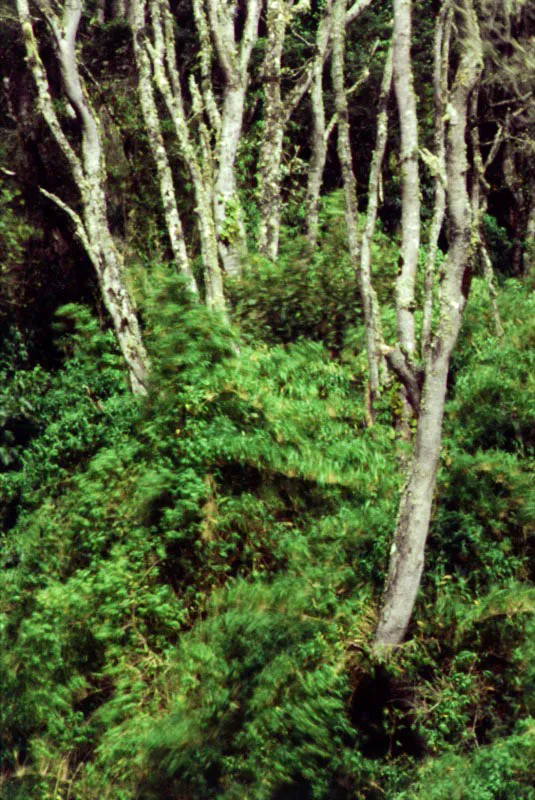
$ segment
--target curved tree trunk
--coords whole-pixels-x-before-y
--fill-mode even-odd
[[[470,97],[478,82],[482,67],[482,46],[476,14],[471,0],[463,0],[458,16],[459,43],[461,54],[449,100],[449,117],[447,135],[447,199],[450,227],[450,243],[441,283],[439,303],[439,321],[425,360],[424,375],[414,449],[408,479],[402,494],[395,534],[390,557],[389,571],[375,644],[376,651],[401,643],[407,631],[420,583],[424,562],[425,545],[428,533],[442,437],[442,426],[450,360],[460,330],[466,299],[463,289],[465,275],[472,257],[471,210],[467,182],[468,167],[466,141],[468,112]]]
[[[353,167],[350,138],[348,103],[345,87],[345,58],[346,0],[334,0],[332,19],[332,78],[337,119],[338,153],[343,178],[346,226],[350,257],[358,278],[366,331],[366,343],[369,373],[369,384],[373,402],[377,398],[380,387],[379,365],[380,361],[380,349],[379,324],[377,302],[371,281],[369,260],[361,261],[358,222],[357,188]]]
[[[110,315],[127,368],[133,393],[146,393],[149,365],[133,303],[124,280],[122,260],[110,231],[107,218],[105,187],[106,177],[98,121],[85,94],[79,74],[75,48],[76,36],[83,9],[82,0],[66,0],[62,16],[58,16],[49,5],[41,0],[37,4],[42,12],[54,38],[64,92],[76,114],[82,133],[81,156],[77,154],[63,130],[55,109],[45,68],[40,57],[32,23],[28,0],[17,0],[17,10],[22,29],[28,63],[37,87],[39,108],[51,133],[68,163],[72,176],[80,195],[81,214],[71,208],[58,197],[48,192],[42,192],[64,211],[74,223],[76,234],[80,239],[96,271],[104,305]]]

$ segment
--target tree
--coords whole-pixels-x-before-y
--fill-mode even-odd
[[[36,6],[41,12],[51,33],[60,72],[64,96],[79,126],[81,137],[80,149],[70,141],[58,115],[46,69],[40,54],[28,0],[17,0],[17,9],[27,55],[27,62],[36,85],[38,107],[69,168],[80,199],[80,212],[46,189],[41,187],[42,194],[59,207],[71,219],[75,232],[96,272],[104,305],[110,315],[127,368],[132,390],[136,393],[145,393],[147,384],[149,364],[133,302],[124,279],[122,260],[109,228],[107,217],[105,184],[106,175],[98,117],[92,107],[79,72],[76,50],[76,37],[83,10],[83,0],[65,0],[58,14],[46,0],[36,0]]]
[[[408,271],[397,294],[399,343],[398,350],[404,357],[403,364],[406,374],[398,373],[411,399],[416,417],[416,429],[414,447],[407,480],[401,496],[385,591],[375,642],[376,649],[399,644],[406,635],[422,574],[441,444],[443,419],[450,359],[458,337],[469,288],[474,251],[473,222],[468,185],[467,136],[471,96],[476,91],[483,65],[483,50],[478,21],[472,0],[465,0],[453,9],[457,31],[456,44],[457,65],[450,84],[446,76],[452,66],[442,58],[444,74],[434,85],[440,93],[438,100],[446,105],[447,117],[445,136],[446,193],[449,229],[448,253],[439,278],[437,311],[438,318],[423,359],[423,366],[416,372],[407,357],[415,352],[413,336],[413,307],[407,304],[413,282],[412,272]],[[405,140],[404,151],[411,167],[405,178],[404,192],[411,211],[407,224],[416,231],[420,226],[415,217],[416,199],[412,193],[417,191],[413,154]],[[396,5],[397,29],[403,45],[397,56],[408,55],[407,45],[410,26],[410,7],[403,3]],[[398,104],[406,100],[405,92],[410,91],[410,74],[406,68],[400,77],[398,64]],[[437,25],[447,32],[441,46],[443,56],[449,53],[448,11],[438,17]],[[414,119],[410,118],[406,135],[414,148]],[[407,259],[415,257],[407,241]],[[448,86],[447,97],[442,96]],[[437,126],[443,125],[439,117]]]
[[[139,99],[151,151],[156,166],[167,231],[176,266],[185,277],[192,292],[197,295],[199,290],[191,268],[181,221],[178,210],[171,166],[162,133],[160,119],[153,86],[153,72],[150,57],[144,42],[144,31],[146,24],[146,0],[131,0],[130,15],[134,52],[138,76]]]

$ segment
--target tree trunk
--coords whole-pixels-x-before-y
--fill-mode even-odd
[[[246,250],[243,214],[237,188],[235,169],[236,159],[242,131],[246,86],[241,80],[237,79],[225,87],[224,98],[221,116],[221,127],[216,158],[216,173],[214,185],[214,215],[220,256],[224,271],[231,276],[240,275]]]
[[[246,251],[245,230],[242,210],[237,188],[235,167],[242,131],[246,89],[248,84],[249,66],[252,49],[257,39],[261,0],[246,0],[246,16],[240,40],[236,41],[235,18],[237,7],[232,3],[227,4],[219,0],[207,0],[210,29],[220,67],[224,76],[223,102],[221,111],[218,143],[215,154],[214,215],[220,255],[224,270],[227,274],[235,276],[241,274],[242,262]]]
[[[439,305],[439,322],[425,361],[423,386],[414,449],[408,479],[402,493],[393,545],[390,558],[389,571],[375,644],[376,651],[380,653],[385,646],[399,645],[405,637],[420,584],[442,438],[442,425],[450,360],[461,325],[466,299],[463,289],[465,275],[472,254],[471,211],[466,176],[468,167],[466,141],[468,108],[470,96],[478,82],[482,67],[482,47],[477,19],[471,0],[463,0],[458,16],[460,58],[450,96],[447,138],[447,198],[450,226],[450,243],[441,283]]]
[[[173,124],[180,154],[191,177],[195,199],[195,210],[199,231],[207,306],[224,311],[225,305],[222,276],[219,263],[213,204],[213,167],[210,148],[203,122],[199,122],[199,141],[196,147],[184,105],[177,65],[173,26],[174,22],[166,0],[150,0],[153,42],[145,41],[153,66],[153,80],[164,101]],[[212,56],[203,49],[211,44],[201,37],[201,61],[205,69]],[[202,100],[198,99],[199,91],[192,78],[193,95],[201,106],[195,108],[195,118],[202,118]],[[208,86],[202,96],[211,108],[213,118],[217,125],[217,111],[214,101],[207,100]]]
[[[435,284],[435,268],[439,238],[444,220],[446,205],[446,156],[445,125],[450,42],[452,21],[452,9],[449,2],[444,2],[435,27],[433,77],[435,121],[434,143],[435,147],[434,162],[431,166],[434,180],[434,209],[430,229],[425,268],[421,355],[424,359],[431,343],[433,305]]]
[[[323,78],[324,66],[328,51],[332,25],[332,0],[326,0],[324,15],[320,21],[316,37],[316,50],[313,62],[312,82],[310,91],[312,120],[311,153],[307,178],[306,202],[307,214],[307,237],[311,250],[315,249],[317,243],[319,224],[319,201],[326,159],[328,142],[323,87]]]
[[[127,368],[133,393],[146,393],[149,365],[134,307],[124,280],[122,260],[109,229],[107,217],[105,186],[106,177],[98,121],[85,95],[78,69],[75,50],[76,36],[83,8],[82,0],[68,0],[62,18],[58,17],[48,4],[38,3],[54,36],[64,92],[75,112],[81,128],[81,158],[75,152],[62,128],[56,113],[45,69],[40,56],[32,25],[28,0],[17,0],[17,7],[27,54],[27,60],[38,90],[38,105],[51,133],[67,161],[80,196],[82,211],[80,215],[56,196],[48,192],[42,192],[60,207],[73,221],[75,229],[96,271],[104,305],[110,315]]]
[[[159,115],[153,92],[151,63],[145,46],[146,0],[131,0],[130,19],[138,78],[139,99],[152,155],[155,162],[167,231],[175,263],[180,273],[184,275],[191,291],[198,296],[198,288],[190,266],[181,222],[178,211],[172,173],[161,130]]]
[[[380,356],[379,325],[377,303],[371,283],[369,259],[362,262],[360,258],[360,251],[356,181],[353,168],[351,148],[347,97],[345,87],[345,30],[346,0],[334,0],[332,19],[332,77],[337,118],[338,154],[342,172],[344,188],[346,225],[350,257],[358,278],[366,331],[366,340],[369,374],[369,384],[373,403],[378,397],[380,386],[379,368]]]
[[[292,115],[309,89],[313,76],[313,67],[311,63],[302,73],[296,84],[283,95],[281,84],[282,75],[281,64],[283,54],[285,34],[288,22],[292,24],[294,18],[303,11],[309,10],[309,4],[306,0],[293,5],[293,0],[267,0],[267,33],[266,50],[262,72],[264,91],[264,104],[262,139],[260,147],[258,178],[259,213],[258,250],[272,260],[277,257],[280,233],[281,213],[281,169],[284,135]]]
[[[262,140],[260,148],[258,171],[258,188],[259,192],[258,207],[259,217],[258,250],[272,260],[277,257],[280,226],[280,166],[285,125],[285,117],[281,91],[281,64],[286,27],[287,11],[285,0],[267,0],[266,23],[267,27],[266,48],[262,73],[262,79],[264,90]]]
[[[400,269],[396,286],[396,298],[399,342],[402,350],[407,357],[412,357],[415,351],[414,298],[420,236],[420,195],[418,161],[418,129],[416,103],[411,62],[411,0],[394,0],[394,22],[393,55],[394,83],[399,115],[401,139],[402,215],[402,237],[400,259]]]
[[[318,26],[315,43],[315,52],[310,71],[310,90],[312,121],[311,154],[307,178],[306,200],[307,216],[307,228],[306,235],[311,251],[316,248],[319,226],[319,202],[329,140],[336,123],[336,115],[326,124],[323,90],[323,78],[324,66],[330,51],[332,24],[332,0],[326,0],[322,18]],[[357,0],[345,13],[345,24],[346,28],[360,16],[370,4],[372,0]]]
[[[380,179],[388,132],[388,118],[387,105],[392,83],[393,53],[392,43],[390,44],[385,62],[381,87],[377,120],[376,145],[373,153],[368,186],[368,204],[365,224],[362,235],[360,254],[360,264],[361,294],[369,298],[369,314],[372,324],[366,329],[367,349],[375,354],[373,365],[373,373],[370,368],[370,385],[372,416],[373,418],[373,405],[385,380],[384,358],[380,353],[382,336],[377,298],[372,284],[370,252],[374,233],[377,213]]]

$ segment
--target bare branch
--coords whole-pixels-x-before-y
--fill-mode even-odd
[[[350,24],[362,14],[371,4],[374,0],[357,0],[346,12],[345,17],[346,25]]]

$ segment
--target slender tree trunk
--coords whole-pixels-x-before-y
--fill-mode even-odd
[[[152,155],[155,162],[167,231],[175,263],[180,273],[184,275],[191,291],[197,296],[198,290],[190,265],[181,222],[178,210],[172,173],[161,130],[159,114],[153,91],[151,62],[145,46],[146,0],[131,0],[130,9],[130,22],[132,31],[134,52],[138,75],[139,99]]]
[[[463,0],[458,16],[460,58],[450,96],[447,138],[447,198],[450,226],[450,243],[440,288],[438,325],[425,360],[424,377],[414,449],[408,479],[402,494],[394,539],[390,557],[389,571],[375,644],[376,651],[381,652],[385,646],[401,644],[409,624],[420,583],[424,562],[424,552],[429,528],[442,436],[442,426],[450,358],[460,330],[466,299],[463,289],[465,275],[472,253],[471,212],[466,175],[468,170],[466,140],[469,99],[478,82],[482,67],[482,47],[477,19],[471,0]]]
[[[324,67],[330,52],[332,24],[332,0],[325,0],[323,16],[316,31],[315,54],[311,65],[310,76],[311,87],[310,91],[312,120],[311,153],[307,178],[306,200],[307,216],[307,228],[306,235],[311,251],[316,248],[319,226],[319,202],[329,140],[336,124],[336,113],[327,124],[325,112],[323,85]],[[371,0],[358,0],[345,11],[345,24],[346,28],[360,16],[370,6]]]
[[[444,220],[446,205],[446,145],[445,138],[447,86],[449,61],[449,52],[453,11],[449,0],[445,0],[436,24],[434,42],[434,61],[433,72],[435,127],[434,140],[435,150],[432,168],[434,180],[434,210],[430,229],[425,270],[422,333],[422,358],[426,356],[431,340],[432,326],[433,298],[435,286],[435,268],[439,238]]]
[[[400,269],[396,286],[398,337],[401,349],[408,358],[412,357],[415,351],[414,296],[420,238],[420,195],[418,161],[418,128],[416,102],[411,62],[411,0],[394,0],[394,22],[393,57],[394,83],[399,114],[401,138],[402,212],[402,237],[400,259]]]
[[[483,272],[489,294],[495,333],[500,338],[503,334],[503,328],[497,302],[497,294],[492,263],[488,250],[482,228],[482,222],[488,206],[488,193],[490,186],[486,178],[486,172],[498,151],[501,138],[501,129],[499,128],[486,160],[484,164],[480,148],[480,144],[477,112],[478,108],[479,90],[473,92],[470,104],[470,137],[473,151],[474,173],[471,195],[472,225],[472,236],[480,255],[483,267]]]
[[[45,68],[40,57],[31,19],[28,0],[16,0],[27,56],[27,61],[37,87],[39,108],[54,138],[67,162],[80,195],[81,215],[58,197],[48,192],[42,192],[68,215],[96,271],[103,301],[112,321],[120,348],[126,364],[133,393],[145,393],[149,366],[135,310],[124,279],[122,261],[110,231],[107,218],[105,187],[106,177],[98,121],[84,92],[78,69],[75,50],[76,36],[83,8],[82,0],[66,0],[62,18],[58,17],[49,5],[41,0],[38,4],[54,37],[64,92],[79,121],[82,135],[81,156],[76,153],[62,128],[55,109]]]
[[[262,73],[262,79],[264,90],[262,140],[259,157],[258,180],[259,197],[258,202],[259,221],[258,238],[258,250],[274,261],[277,255],[280,225],[280,166],[285,126],[285,117],[281,89],[281,65],[285,35],[288,9],[284,0],[267,0],[266,23],[267,27],[266,48]]]
[[[283,95],[281,85],[282,73],[281,66],[286,28],[300,12],[310,9],[307,0],[293,5],[293,0],[267,0],[267,42],[262,74],[264,86],[264,108],[262,140],[260,148],[258,181],[259,189],[259,221],[258,249],[274,261],[278,253],[281,216],[281,169],[284,135],[292,115],[309,89],[313,79],[315,66],[321,59],[322,72],[327,49],[329,31],[325,26],[325,16],[319,23],[316,41],[319,48],[313,60],[303,71],[295,85]]]
[[[332,16],[332,76],[337,120],[338,154],[342,172],[344,188],[346,225],[350,257],[358,277],[366,331],[366,340],[369,374],[369,381],[372,403],[377,399],[380,388],[380,329],[376,297],[371,282],[369,259],[362,261],[360,257],[360,249],[356,179],[354,174],[351,149],[348,104],[345,86],[345,58],[346,0],[334,0]]]
[[[320,21],[316,37],[316,50],[313,62],[312,73],[312,82],[310,91],[312,119],[311,154],[307,178],[306,202],[307,214],[307,239],[312,250],[316,248],[319,225],[319,201],[326,159],[328,143],[323,87],[323,78],[324,68],[329,46],[332,24],[332,0],[326,0],[324,11],[324,15]]]
[[[166,0],[150,0],[151,19],[153,31],[153,42],[146,39],[145,43],[153,64],[153,80],[164,101],[173,125],[181,156],[190,174],[195,198],[195,209],[199,231],[207,305],[224,311],[225,307],[222,276],[219,262],[213,203],[213,166],[210,146],[203,122],[199,122],[199,142],[196,148],[184,104],[176,60],[172,17]],[[202,119],[203,105],[197,85],[192,79],[193,98],[200,106],[195,108],[195,117]],[[218,117],[214,99],[209,97],[209,90],[206,86],[203,97],[209,106],[216,126]],[[211,57],[204,48],[211,44],[201,37],[201,62],[205,70]]]
[[[370,383],[371,403],[372,409],[374,403],[385,380],[385,371],[384,358],[381,353],[382,336],[377,298],[372,283],[370,253],[375,227],[378,206],[380,179],[387,139],[388,127],[388,116],[387,105],[392,83],[393,51],[392,44],[390,44],[384,67],[380,93],[377,121],[376,143],[372,159],[368,187],[368,202],[366,218],[361,240],[360,257],[360,272],[363,296],[369,297],[372,324],[366,331],[368,351],[372,350],[375,354],[376,371],[370,371]]]

